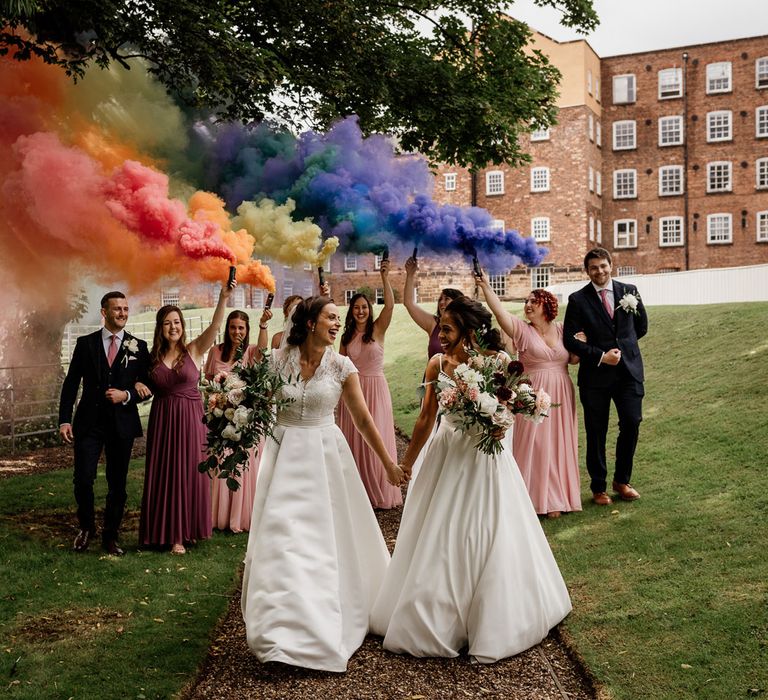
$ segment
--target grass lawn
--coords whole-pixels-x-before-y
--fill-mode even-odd
[[[565,623],[565,632],[609,695],[617,699],[724,699],[768,696],[768,490],[765,486],[768,460],[768,303],[650,308],[650,335],[641,342],[647,375],[643,422],[633,482],[643,495],[639,502],[593,507],[585,482],[583,512],[543,523],[573,598],[574,610]],[[74,514],[69,471],[0,481],[0,675],[10,698],[167,698],[192,678],[206,651],[213,626],[225,608],[245,549],[246,535],[217,535],[180,559],[158,552],[137,552],[135,527],[143,464],[132,465],[126,555],[123,559],[103,558],[97,548],[81,557],[70,553]],[[427,338],[398,304],[386,346],[386,366],[398,426],[410,433],[419,407],[416,389],[426,363]],[[97,502],[103,504],[104,475],[99,476]],[[270,331],[280,328],[281,318],[275,318]]]

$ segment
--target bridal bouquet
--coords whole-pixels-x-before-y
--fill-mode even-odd
[[[486,454],[499,454],[503,448],[503,433],[514,423],[514,414],[522,414],[525,418],[539,423],[547,416],[552,404],[549,396],[544,390],[534,390],[521,362],[508,360],[504,355],[482,355],[472,352],[467,363],[462,363],[455,369],[453,378],[441,377],[437,382],[437,398],[439,406],[443,413],[455,415],[460,421],[458,429],[464,432],[480,430],[480,439],[475,446]]]
[[[218,374],[210,381],[203,379],[201,383],[201,391],[204,401],[204,423],[208,426],[207,457],[199,466],[199,470],[226,480],[229,489],[235,491],[239,489],[239,478],[247,465],[249,448],[256,448],[264,436],[272,437],[277,411],[293,399],[277,399],[278,391],[288,382],[269,365],[268,353],[265,349],[261,359],[249,365],[241,365],[243,348],[237,350],[235,366],[228,372]]]

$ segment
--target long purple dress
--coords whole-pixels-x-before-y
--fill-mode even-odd
[[[212,537],[211,515],[210,482],[208,475],[199,472],[198,466],[204,457],[206,429],[202,421],[203,413],[202,400],[198,387],[200,372],[188,355],[178,371],[170,369],[161,362],[150,373],[154,394],[148,425],[146,467],[140,519],[139,545],[171,545]]]

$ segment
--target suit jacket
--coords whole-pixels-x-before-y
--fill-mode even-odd
[[[643,303],[639,301],[636,314],[626,311],[619,306],[619,302],[625,294],[637,294],[636,286],[612,280],[615,308],[613,319],[609,316],[591,282],[569,296],[564,323],[563,341],[566,348],[579,357],[578,384],[582,386],[609,386],[616,378],[619,368],[622,364],[635,380],[642,383],[644,379],[643,364],[638,342],[648,331],[648,318]],[[621,349],[621,362],[615,366],[599,364],[603,352],[613,348]],[[582,330],[588,338],[586,343],[576,340],[573,335]]]
[[[125,332],[122,343],[111,368],[108,364],[100,331],[79,337],[61,391],[59,411],[59,424],[72,422],[74,436],[86,434],[90,429],[107,421],[112,422],[121,437],[128,438],[143,435],[137,408],[138,397],[133,385],[138,381],[146,383],[149,363],[149,355],[146,342]],[[131,398],[127,404],[114,404],[106,399],[105,393],[110,387],[129,391]],[[83,391],[72,421],[72,412],[78,389],[82,380]],[[134,353],[129,351],[126,344],[131,340],[137,340],[138,350]]]

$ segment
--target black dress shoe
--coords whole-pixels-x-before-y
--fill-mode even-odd
[[[95,535],[95,532],[87,529],[80,529],[73,543],[73,550],[77,552],[82,552],[86,551],[90,543],[91,538]]]
[[[115,540],[110,540],[103,542],[102,547],[109,555],[116,556],[124,556],[124,551]]]

